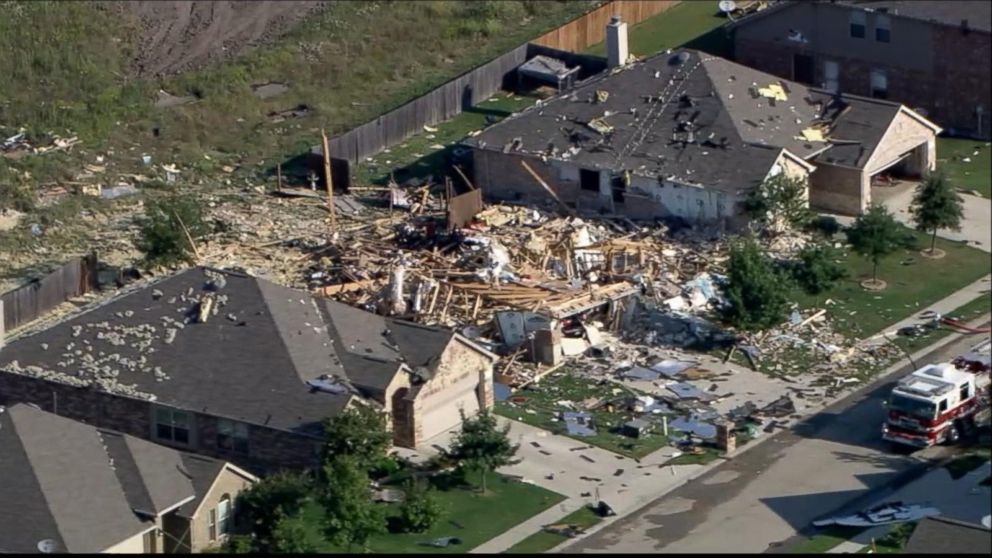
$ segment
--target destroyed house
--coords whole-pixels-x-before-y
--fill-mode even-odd
[[[580,212],[614,214],[636,219],[677,218],[735,228],[746,222],[739,204],[767,178],[781,172],[809,181],[809,203],[816,208],[851,214],[863,212],[871,200],[871,176],[900,163],[916,176],[935,165],[935,134],[941,129],[897,103],[814,90],[695,50],[685,49],[622,65],[580,83],[571,91],[551,98],[510,117],[466,141],[473,150],[474,181],[489,199],[527,203],[555,198]],[[537,180],[521,163],[526,163],[542,180]]]
[[[0,502],[0,553],[150,553],[197,552],[220,543],[232,530],[235,504],[238,494],[258,479],[229,463],[178,451],[109,430],[101,429],[20,404],[0,409]]]
[[[831,90],[887,99],[902,103],[956,134],[988,139],[992,134],[990,123],[992,76],[989,60],[992,55],[992,3],[985,0],[851,0],[815,1],[781,1],[767,9],[729,24],[733,37],[735,61],[781,77]]]
[[[368,404],[382,410],[398,444],[411,447],[460,423],[460,408],[470,415],[483,406],[492,406],[492,363],[495,357],[456,333],[383,317],[247,275],[199,267],[189,269],[92,307],[52,327],[18,338],[0,350],[0,404],[31,403],[58,414],[186,450],[222,458],[257,471],[313,466],[319,462],[324,420],[355,404]]]

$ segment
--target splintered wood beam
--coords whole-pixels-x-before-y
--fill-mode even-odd
[[[575,216],[575,213],[554,191],[527,163],[526,161],[521,161],[521,165],[525,168],[544,190],[548,192],[562,207],[568,215]]]
[[[434,286],[432,295],[430,303],[427,311],[427,315],[433,315],[433,314],[438,297],[444,285],[439,283]]]
[[[444,302],[439,320],[442,322],[446,319],[451,299],[454,293],[454,289],[449,289]]]
[[[470,189],[475,190],[477,189],[468,178],[461,169],[457,165],[453,165],[453,167],[459,175],[469,187]]]
[[[333,193],[333,185],[330,158],[329,145],[329,141],[325,131],[322,127],[321,131],[323,151],[323,159],[325,180],[328,202],[328,209],[331,218],[330,222],[332,235],[336,230],[336,214],[334,206]]]
[[[473,307],[471,319],[475,320],[481,307],[482,299],[481,295],[476,295],[475,300],[474,307]]]

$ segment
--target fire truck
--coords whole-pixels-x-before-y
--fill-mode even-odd
[[[922,448],[942,443],[956,444],[962,436],[970,433],[977,427],[988,424],[992,411],[990,388],[990,371],[992,367],[992,341],[986,340],[951,362],[924,366],[899,381],[892,391],[886,403],[887,411],[886,419],[882,429],[883,439],[891,442]]]

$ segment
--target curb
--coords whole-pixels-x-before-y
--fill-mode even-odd
[[[833,399],[823,402],[820,406],[807,408],[803,416],[786,430],[781,430],[773,434],[756,439],[736,450],[731,454],[723,456],[690,475],[681,481],[655,496],[650,501],[627,512],[606,519],[580,534],[544,552],[547,553],[557,553],[628,516],[633,515],[663,498],[675,490],[730,461],[765,442],[791,430],[798,424],[842,401],[859,393],[872,391],[888,381],[907,365],[902,363],[903,358],[884,370],[881,374],[866,384],[840,390]],[[937,351],[946,346],[967,336],[967,334],[953,332],[912,354],[912,360],[915,361]],[[983,325],[990,323],[988,314],[966,324],[971,327]]]

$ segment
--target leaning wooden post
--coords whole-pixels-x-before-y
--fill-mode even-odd
[[[277,166],[277,191],[281,191],[282,189],[282,179],[281,164],[280,162]]]
[[[333,187],[329,148],[329,142],[325,131],[322,127],[321,131],[323,147],[323,158],[325,179],[328,201],[328,208],[331,219],[331,233],[336,232],[336,217],[333,196]]]

